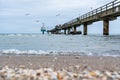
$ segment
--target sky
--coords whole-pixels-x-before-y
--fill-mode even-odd
[[[63,24],[69,21],[86,13],[103,5],[108,3],[109,2],[114,1],[112,0],[0,0],[0,33],[40,33],[40,29],[42,26],[44,22],[45,26],[48,30],[53,28],[56,26],[54,25]],[[93,24],[88,26],[88,33],[94,34],[102,34],[103,30],[103,22],[101,21],[99,22],[93,23]],[[120,34],[120,18],[117,18],[119,19],[110,22],[110,33],[113,34]],[[83,30],[83,26],[81,26],[77,29],[82,31]]]

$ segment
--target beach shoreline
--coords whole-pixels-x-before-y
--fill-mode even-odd
[[[85,80],[119,80],[120,78],[120,57],[96,56],[64,56],[66,55],[59,56],[61,55],[54,56],[46,55],[48,56],[32,55],[4,55],[0,56],[0,80]]]
[[[103,56],[105,57],[101,56],[64,56],[66,55],[62,56],[64,55],[60,56],[54,56],[46,55],[48,56],[44,55],[45,56],[41,55],[5,55],[5,56],[4,55],[0,56],[0,65],[1,67],[8,66],[15,68],[13,67],[20,67],[18,66],[23,65],[27,68],[29,68],[36,69],[42,67],[50,67],[54,68],[59,69],[65,68],[66,69],[70,67],[71,65],[72,67],[77,65],[81,66],[81,71],[82,70],[83,70],[82,68],[87,67],[88,69],[97,70],[103,70],[101,71],[108,70],[115,71],[120,70],[120,57],[116,57],[106,56],[107,57]]]

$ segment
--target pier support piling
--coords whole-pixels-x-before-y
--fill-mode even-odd
[[[68,33],[66,34],[70,34],[70,28],[68,28]]]
[[[109,19],[104,19],[103,22],[103,35],[109,35]]]
[[[66,34],[66,29],[64,29],[64,34]]]
[[[83,32],[84,31],[83,35],[87,35],[87,23],[84,23],[84,27],[83,30],[84,28]]]
[[[74,33],[76,33],[76,26],[74,26]]]

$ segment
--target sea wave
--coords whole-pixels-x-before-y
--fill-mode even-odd
[[[50,54],[46,52],[41,50],[38,51],[34,50],[28,50],[24,51],[15,49],[8,49],[6,50],[0,50],[0,54],[3,55],[16,55],[29,54],[27,55],[33,54],[37,54],[35,55],[40,54]]]
[[[98,54],[100,53],[95,53],[84,51],[79,52],[75,51],[58,51],[50,50],[46,51],[40,50],[36,51],[38,50],[23,50],[11,49],[7,49],[5,50],[0,50],[0,55],[67,55],[71,56],[69,55],[78,56],[106,56],[119,57],[120,55],[120,53],[116,53],[115,55],[115,53],[113,54],[108,52],[102,53]]]
[[[41,34],[36,33],[32,34],[28,33],[30,34],[22,33],[13,33],[7,34],[8,33],[4,34],[0,34],[1,37],[6,37],[4,36],[9,37],[34,37],[41,36]]]

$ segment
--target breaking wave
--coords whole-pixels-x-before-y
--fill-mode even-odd
[[[45,51],[41,50],[35,51],[37,50],[23,50],[25,51],[14,49],[8,49],[6,50],[0,50],[0,55],[64,55],[68,56],[66,55],[70,56],[68,55],[79,56],[106,56],[119,57],[120,55],[120,51],[114,51],[114,50],[110,52],[108,50],[107,52],[98,54],[97,52],[97,54],[95,53],[85,51],[81,52],[69,51],[58,51],[60,52],[51,50]]]

